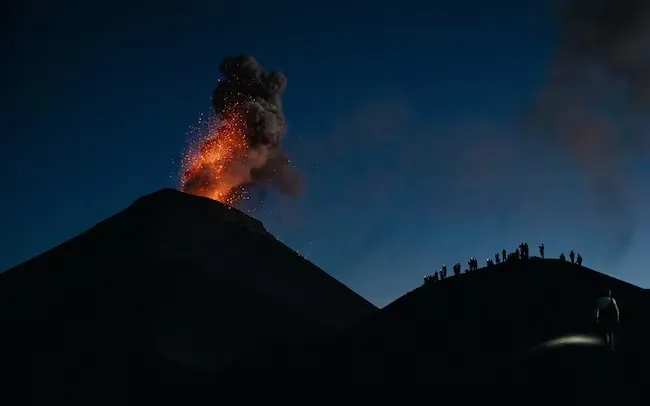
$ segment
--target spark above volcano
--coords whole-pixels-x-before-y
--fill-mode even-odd
[[[219,68],[224,75],[213,92],[212,103],[215,114],[183,157],[181,188],[185,192],[207,197],[234,206],[247,196],[247,191],[254,186],[273,187],[282,193],[296,198],[302,194],[302,177],[290,163],[288,156],[282,149],[282,142],[286,134],[286,121],[282,108],[281,96],[286,86],[286,78],[281,72],[265,72],[254,58],[246,56],[224,58]]]

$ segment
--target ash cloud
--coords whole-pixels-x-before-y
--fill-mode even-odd
[[[612,250],[622,255],[630,246],[635,232],[635,218],[628,197],[634,190],[629,170],[630,160],[647,154],[649,137],[646,118],[650,116],[650,2],[646,0],[568,0],[561,3],[557,50],[553,57],[548,80],[536,104],[534,132],[553,142],[555,146],[567,152],[571,160],[579,165],[585,180],[593,192],[597,208],[614,240]]]
[[[288,130],[281,97],[286,88],[286,77],[279,71],[266,72],[252,56],[226,57],[220,64],[220,69],[224,76],[213,91],[212,104],[217,117],[223,119],[237,109],[247,124],[249,145],[255,156],[262,163],[251,166],[251,186],[271,186],[283,193],[293,197],[299,197],[303,190],[303,182],[301,174],[290,164],[289,158],[281,146]]]

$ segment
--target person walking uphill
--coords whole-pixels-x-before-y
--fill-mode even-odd
[[[620,312],[616,300],[613,298],[611,290],[607,290],[605,296],[599,298],[596,304],[595,315],[596,322],[598,326],[598,330],[608,348],[612,351],[614,350],[614,334],[620,322]]]

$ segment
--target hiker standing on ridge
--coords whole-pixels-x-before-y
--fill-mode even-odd
[[[571,261],[571,263],[575,263],[575,254],[573,250],[571,250],[569,256],[569,257]]]
[[[579,266],[583,266],[582,265],[583,260],[580,254],[578,252],[576,262]]]
[[[459,275],[461,272],[461,265],[460,263],[456,263],[453,267],[454,276],[455,275]]]
[[[444,279],[445,277],[446,279],[447,273],[447,266],[445,265],[444,264],[441,268],[441,273]]]
[[[603,338],[610,351],[614,351],[614,333],[620,322],[620,312],[616,300],[613,298],[611,290],[608,289],[605,296],[599,298],[596,304],[595,317],[599,332]]]
[[[542,259],[544,259],[544,253],[545,249],[544,244],[540,244],[539,247],[539,252]]]
[[[503,248],[501,255],[502,253],[502,258],[505,263],[507,259],[507,251],[504,249]]]
[[[495,261],[498,265],[501,261],[500,258],[500,254],[498,253],[496,253],[495,256]]]
[[[564,261],[562,262],[566,261],[566,257],[565,257],[564,253],[561,253],[560,258],[559,256],[560,261]]]
[[[525,249],[525,245],[522,241],[519,246],[519,248],[518,252],[520,252],[520,258],[523,259],[524,259]]]

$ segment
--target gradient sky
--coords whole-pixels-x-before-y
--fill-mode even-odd
[[[285,146],[306,177],[307,191],[300,202],[276,196],[255,214],[273,234],[380,307],[421,284],[423,275],[475,255],[481,260],[526,239],[534,248],[543,241],[550,257],[573,248],[583,254],[585,265],[648,288],[649,228],[648,160],[630,161],[625,173],[628,208],[634,226],[629,244],[620,245],[620,221],[602,208],[572,157],[545,140],[527,136],[520,123],[543,85],[556,35],[549,5],[503,0],[490,1],[310,2],[305,3],[176,1],[61,1],[55,3],[32,1],[9,13],[11,34],[3,39],[1,134],[0,269],[7,269],[67,240],[122,209],[143,194],[178,185],[179,158],[186,145],[188,129],[209,106],[220,59],[231,54],[253,54],[265,67],[283,70],[289,81],[283,102],[290,127]]]

